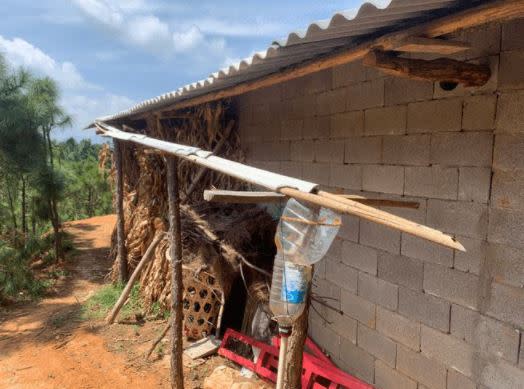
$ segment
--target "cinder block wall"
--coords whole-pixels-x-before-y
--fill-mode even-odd
[[[501,24],[495,24],[462,32],[456,38],[473,43],[474,49],[458,58],[477,59],[491,65],[494,77],[484,87],[465,90],[461,87],[447,93],[437,84],[387,77],[380,72],[354,63],[239,97],[235,102],[239,115],[242,142],[249,164],[316,182],[326,187],[376,197],[403,198],[420,202],[419,210],[386,209],[391,212],[455,235],[468,249],[468,253],[459,253],[354,217],[345,217],[343,227],[328,256],[315,268],[314,293],[344,312],[343,316],[315,302],[310,314],[310,334],[331,356],[340,367],[380,388],[433,388],[437,389],[500,388],[524,388],[524,191],[524,24],[524,20]]]

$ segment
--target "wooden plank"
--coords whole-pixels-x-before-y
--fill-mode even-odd
[[[397,216],[381,210],[376,209],[349,199],[345,199],[328,192],[321,191],[317,194],[307,193],[291,188],[280,188],[279,192],[299,200],[326,207],[341,213],[353,215],[409,234],[415,236],[431,241],[447,247],[461,251],[466,251],[462,244],[453,238],[439,231]]]
[[[487,23],[515,18],[524,17],[524,0],[499,0],[467,10],[398,32],[390,33],[375,40],[352,48],[335,51],[331,54],[295,65],[261,78],[249,81],[215,92],[177,102],[157,111],[177,110],[222,99],[228,98],[277,84],[357,60],[363,58],[371,49],[379,48],[386,50],[393,50],[399,43],[412,36],[421,36],[432,38]],[[128,118],[141,117],[146,113],[140,113]]]
[[[241,204],[277,203],[287,199],[288,197],[280,193],[269,191],[241,191],[219,190],[204,190],[204,200],[212,202]],[[373,206],[379,206],[405,208],[418,209],[421,203],[410,201],[404,201],[385,199],[366,198],[362,196],[343,194],[337,194],[337,196],[353,200],[362,204]]]
[[[466,42],[451,41],[440,39],[436,39],[421,37],[409,37],[397,45],[394,49],[396,51],[415,53],[432,53],[446,55],[450,55],[465,51],[472,47]]]
[[[184,353],[186,355],[192,359],[204,358],[211,355],[216,353],[220,347],[221,341],[216,339],[212,335],[210,336],[192,343],[185,348]]]
[[[117,223],[117,253],[119,268],[119,281],[124,285],[127,281],[128,277],[127,254],[127,249],[125,245],[125,224],[123,202],[124,191],[122,157],[122,145],[120,140],[114,140],[114,162],[116,174],[115,180]]]
[[[461,84],[467,87],[478,87],[486,84],[492,75],[489,66],[464,62],[446,58],[431,60],[413,59],[397,57],[391,53],[378,50],[373,50],[364,57],[363,63],[365,66],[377,68],[388,74],[399,77],[436,82],[449,82]]]

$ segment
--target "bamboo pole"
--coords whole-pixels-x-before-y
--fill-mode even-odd
[[[123,204],[123,174],[121,141],[114,139],[114,159],[116,174],[115,185],[116,183],[116,201],[117,223],[117,251],[119,267],[119,279],[122,284],[125,284],[128,278],[127,255],[127,250],[125,244],[125,224]]]
[[[107,324],[113,324],[116,317],[123,306],[132,289],[135,282],[144,267],[153,257],[155,248],[164,236],[163,232],[157,235],[150,244],[142,258],[132,274],[118,300],[111,311],[108,315],[106,319]]]
[[[171,384],[172,388],[183,389],[184,385],[182,353],[183,353],[182,336],[183,317],[182,304],[183,295],[182,280],[182,252],[181,229],[180,204],[178,174],[178,159],[175,157],[166,157],[167,175],[167,185],[169,208],[169,232],[171,264],[172,269],[171,312]]]

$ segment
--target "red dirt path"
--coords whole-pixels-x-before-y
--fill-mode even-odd
[[[155,369],[139,370],[132,368],[126,360],[125,355],[112,353],[105,347],[103,338],[98,332],[99,328],[91,323],[78,320],[78,312],[81,304],[102,284],[110,266],[107,257],[111,234],[116,218],[111,215],[67,223],[66,230],[74,236],[75,246],[80,252],[69,262],[68,269],[69,275],[59,286],[56,295],[34,304],[12,309],[0,317],[0,388],[130,388],[166,387],[165,374],[159,374]]]

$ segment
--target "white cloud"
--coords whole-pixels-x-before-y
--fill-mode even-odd
[[[20,38],[7,39],[0,35],[0,52],[12,67],[23,67],[41,76],[49,76],[57,82],[62,92],[61,103],[67,113],[73,117],[73,127],[55,132],[55,138],[62,139],[70,137],[80,138],[91,137],[89,133],[81,130],[96,118],[121,111],[134,105],[134,101],[127,97],[110,93],[102,88],[94,85],[85,80],[74,64],[70,62],[59,62],[32,44]]]
[[[198,47],[210,50],[222,50],[226,42],[220,39],[206,37],[200,27],[193,23],[185,23],[178,28],[173,29],[166,23],[152,13],[155,9],[155,5],[141,0],[73,0],[74,4],[88,17],[107,31],[118,36],[120,40],[148,51],[163,56],[168,56],[174,53],[187,52]]]
[[[188,23],[198,25],[201,31],[206,34],[233,37],[274,37],[280,34],[286,28],[279,24],[271,22],[266,22],[255,20],[251,23],[247,22],[240,22],[232,20],[209,18],[202,18],[188,21]]]
[[[14,67],[23,67],[32,70],[38,74],[48,76],[59,82],[64,88],[73,89],[89,88],[93,89],[98,88],[87,82],[78,71],[73,63],[65,61],[61,63],[56,61],[41,50],[21,38],[7,39],[0,35],[0,51],[6,58],[9,63]]]

